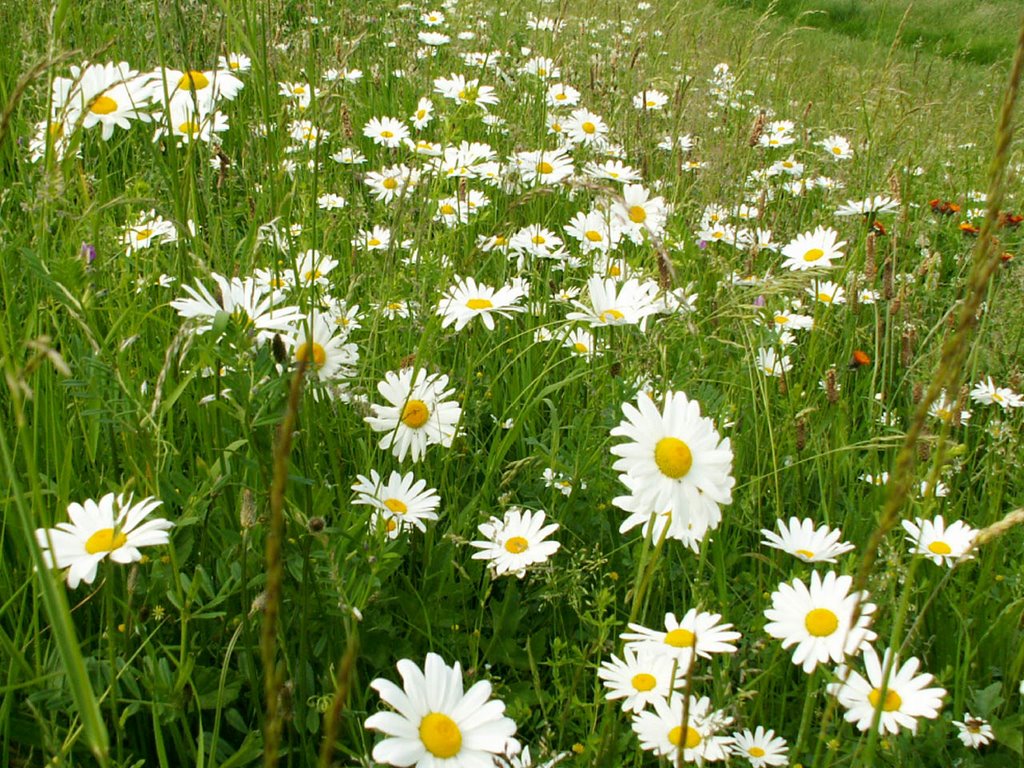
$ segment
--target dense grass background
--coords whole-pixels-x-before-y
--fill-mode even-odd
[[[379,705],[367,683],[431,649],[463,664],[470,679],[490,678],[535,754],[574,749],[574,765],[649,765],[620,713],[604,704],[595,673],[632,614],[650,626],[691,607],[720,612],[744,634],[740,653],[703,666],[694,684],[744,725],[763,724],[802,744],[791,760],[809,765],[818,746],[832,765],[858,764],[865,739],[835,718],[822,726],[824,673],[807,681],[762,629],[767,596],[781,581],[808,575],[808,568],[760,545],[760,529],[793,514],[840,526],[857,548],[839,567],[851,573],[876,525],[886,492],[857,478],[889,469],[921,388],[931,377],[975,245],[952,220],[930,216],[927,202],[983,189],[1018,10],[1010,3],[921,2],[906,17],[896,2],[739,4],[666,3],[641,13],[614,3],[499,7],[470,2],[448,12],[450,33],[489,21],[461,50],[506,50],[520,64],[522,45],[556,59],[587,105],[608,119],[630,162],[677,208],[670,225],[677,282],[700,294],[699,311],[684,322],[655,323],[648,334],[610,328],[608,354],[584,362],[532,340],[537,326],[555,326],[562,311],[542,296],[542,313],[500,324],[497,333],[443,331],[431,310],[456,273],[499,284],[516,272],[503,256],[474,249],[475,236],[541,221],[557,229],[586,204],[565,195],[502,195],[469,227],[447,231],[425,214],[446,186],[429,182],[401,206],[375,204],[356,172],[326,160],[320,171],[284,172],[284,131],[259,139],[248,129],[290,120],[276,84],[347,65],[367,72],[360,84],[326,89],[310,116],[332,133],[330,149],[355,145],[369,156],[368,171],[399,161],[360,136],[370,116],[408,114],[435,77],[468,70],[448,47],[435,59],[414,59],[417,14],[390,4],[119,2],[44,5],[0,0],[0,16],[20,20],[0,30],[0,101],[9,130],[0,139],[0,244],[4,258],[0,351],[6,376],[0,424],[9,456],[1,482],[0,657],[10,660],[0,688],[0,750],[10,765],[90,765],[68,667],[24,542],[31,529],[63,521],[68,503],[123,489],[158,497],[176,524],[171,544],[137,569],[105,568],[94,586],[67,593],[70,621],[111,740],[111,765],[249,765],[261,760],[264,703],[259,636],[272,449],[288,391],[271,352],[232,328],[238,353],[212,337],[191,338],[167,303],[209,272],[246,275],[276,258],[257,242],[261,224],[303,225],[302,243],[340,258],[330,290],[365,309],[355,390],[377,402],[376,382],[410,358],[451,376],[464,409],[465,437],[412,468],[444,498],[443,519],[426,534],[389,543],[367,531],[367,513],[351,504],[354,475],[399,467],[366,427],[359,407],[304,397],[289,470],[284,606],[279,637],[287,764],[313,764],[339,668],[354,660],[336,751],[349,764],[362,764],[375,741],[361,723]],[[1021,756],[1021,539],[1015,531],[950,575],[926,563],[912,567],[899,531],[887,537],[868,588],[880,607],[879,645],[903,640],[950,693],[941,721],[878,746],[874,765],[1006,766]],[[898,194],[905,206],[878,247],[909,278],[897,301],[816,316],[820,326],[798,349],[785,388],[757,373],[752,357],[766,337],[751,321],[757,295],[780,305],[805,285],[789,275],[762,289],[730,285],[727,273],[770,265],[718,247],[701,250],[691,235],[706,204],[738,204],[746,175],[771,161],[747,144],[758,110],[715,110],[705,82],[718,62],[727,61],[753,102],[797,123],[800,156],[846,184],[842,192],[778,198],[765,212],[780,241],[819,224],[839,226],[848,242],[843,277],[864,268],[868,245],[863,222],[832,219],[835,203],[876,194]],[[736,499],[700,555],[667,545],[639,601],[640,537],[621,537],[609,435],[641,374],[696,398],[735,444]],[[255,62],[222,141],[230,171],[214,171],[206,146],[154,145],[150,125],[82,141],[82,154],[45,170],[24,161],[31,125],[46,114],[47,81],[81,60],[127,60],[137,67],[210,65],[227,50],[244,50]],[[945,514],[983,528],[1022,504],[1020,418],[978,406],[968,428],[949,432],[933,424],[920,448],[920,476],[940,471],[952,492],[944,499],[914,499],[905,515]],[[561,525],[556,561],[525,580],[491,580],[466,547],[478,524],[510,502],[542,507]],[[994,279],[964,381],[990,375],[1021,390],[1020,235],[1007,229],[1002,247],[1016,256]],[[504,154],[545,144],[542,85],[485,71],[480,77],[500,88],[509,137],[489,132],[469,113],[447,108],[429,132],[437,141],[491,140]],[[127,257],[118,241],[124,226],[150,207],[199,234]],[[410,267],[397,249],[366,255],[350,246],[359,228],[381,223],[416,241],[426,258]],[[980,754],[963,750],[948,723],[967,708],[994,721],[1000,743]],[[858,153],[850,166],[826,166],[811,143],[833,132],[853,138]],[[653,147],[669,131],[697,136],[700,173],[680,172],[681,157]],[[638,116],[630,96],[652,85],[673,96],[665,114]],[[390,323],[368,307],[400,297],[421,304],[420,317]],[[588,484],[567,498],[539,479],[548,466]],[[526,10],[567,20],[560,34],[528,31]],[[829,406],[817,382],[834,366],[844,397]],[[1020,208],[1020,152],[1014,150],[1007,208]],[[324,190],[344,194],[350,207],[327,213],[314,204]],[[541,269],[529,274],[537,287],[585,282]],[[628,253],[637,270],[657,274],[650,250]],[[63,377],[39,350],[57,349],[72,373]],[[871,367],[849,368],[855,348],[870,352]],[[899,422],[881,426],[877,392]],[[813,725],[799,727],[807,695],[813,696]],[[98,250],[91,267],[80,257],[83,242]],[[18,80],[43,64],[22,94]],[[900,605],[911,613],[905,628],[895,620]],[[201,405],[228,387],[234,396]]]

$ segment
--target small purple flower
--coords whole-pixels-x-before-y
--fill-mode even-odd
[[[81,245],[80,254],[85,261],[87,265],[91,265],[97,257],[97,252],[95,246],[89,243],[83,241]]]
[[[708,245],[708,242],[704,240],[698,240],[697,243],[698,248],[702,250],[706,249]]]
[[[754,301],[754,306],[760,308],[765,306],[766,302],[764,295],[759,295]]]

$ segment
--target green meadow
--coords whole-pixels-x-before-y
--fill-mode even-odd
[[[1,3],[0,90],[0,764],[14,766],[415,766],[419,768],[746,765],[1002,768],[1024,762],[1024,487],[1018,467],[1024,451],[1022,114],[1016,95],[1024,59],[1022,10],[1016,2],[799,0],[395,3],[260,0]]]

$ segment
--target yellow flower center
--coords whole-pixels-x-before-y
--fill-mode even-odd
[[[513,554],[520,554],[526,551],[529,547],[529,542],[524,538],[519,536],[515,536],[508,539],[504,545],[504,548],[509,552]]]
[[[647,217],[647,212],[642,206],[634,205],[629,208],[628,215],[630,220],[635,223],[643,223]]]
[[[548,174],[552,173],[554,169],[553,165],[545,161],[542,161],[537,164],[536,169],[537,172],[543,174]]]
[[[884,703],[882,705],[882,710],[886,712],[898,711],[903,701],[896,691],[890,689],[886,691]],[[881,693],[880,689],[876,688],[869,692],[868,697],[869,702],[873,707],[877,708],[881,697]]]
[[[585,121],[587,122],[582,123],[581,128],[585,133],[589,134],[593,134],[596,132],[596,128],[595,124],[589,121]]]
[[[809,634],[815,637],[826,637],[835,632],[839,624],[838,617],[831,610],[824,608],[818,608],[809,611],[805,618],[805,626]]]
[[[540,234],[534,236],[530,241],[534,244],[541,245],[546,242],[546,238]]]
[[[631,684],[635,690],[642,692],[650,691],[656,686],[657,680],[653,675],[646,673],[639,673],[631,678]]]
[[[136,232],[136,237],[137,241],[141,241],[145,240],[153,235],[153,229],[143,229]]]
[[[426,116],[427,112],[426,110],[421,109],[416,112],[416,115],[417,119],[422,119]]]
[[[416,429],[421,428],[427,421],[429,417],[429,410],[426,404],[421,400],[410,400],[405,406],[402,413],[401,421],[411,428]]]
[[[96,114],[105,115],[114,112],[118,109],[118,103],[105,94],[100,96],[94,101],[90,107],[90,111]]]
[[[804,549],[795,549],[795,554],[802,556],[807,559],[810,560],[814,558],[814,552]]]
[[[584,233],[587,240],[594,242],[600,242],[604,239],[601,233],[595,230],[589,230]]]
[[[621,270],[618,266],[613,264],[609,267],[607,272],[608,276],[613,277],[617,277],[621,275]]]
[[[381,245],[381,241],[377,238],[370,238],[367,242],[367,246],[373,247]]]
[[[301,85],[297,85],[292,88],[292,93],[296,95],[304,95],[306,92],[306,88]]]
[[[683,478],[691,469],[693,462],[692,452],[686,443],[676,437],[665,437],[658,441],[655,447],[655,461],[660,471],[665,475],[673,479]]]
[[[682,628],[678,628],[667,632],[664,641],[665,644],[675,648],[692,648],[695,644],[695,635],[690,631]]]
[[[803,258],[805,262],[814,262],[820,259],[824,256],[824,250],[817,248],[812,248],[805,252]]]
[[[833,295],[822,292],[819,292],[817,295],[818,300],[825,303],[831,303],[833,300]]]
[[[64,136],[64,128],[63,123],[58,121],[59,122],[50,122],[48,126],[48,132],[50,137],[55,139]]]
[[[843,149],[839,146],[835,146],[832,148],[832,152],[837,155],[839,155],[843,153]]]
[[[766,754],[764,749],[760,747],[756,746],[752,746],[747,750],[748,754],[752,757],[758,758],[762,757]]]
[[[441,214],[446,215],[453,215],[456,213],[456,209],[450,204],[446,203],[440,207]]]
[[[616,309],[607,309],[600,313],[599,318],[600,322],[609,322],[615,320],[621,320],[624,318],[624,314],[620,311]]]
[[[445,759],[453,757],[460,752],[462,744],[462,735],[456,723],[448,716],[442,713],[432,712],[423,718],[419,727],[419,736],[426,750],[439,759]]]
[[[185,90],[187,89],[197,91],[206,88],[209,84],[209,79],[201,72],[192,70],[183,74],[178,84],[178,89]]]
[[[476,310],[481,310],[493,308],[493,304],[490,300],[483,298],[472,298],[467,300],[466,305],[469,309]]]
[[[408,506],[402,501],[395,498],[389,498],[382,501],[388,510],[396,514],[404,514],[408,512]]]
[[[191,121],[186,121],[179,124],[178,129],[179,133],[192,136],[200,132],[200,126],[197,122]]]
[[[383,130],[380,132],[380,136],[384,138],[388,138],[389,139],[394,137],[394,133],[392,131],[388,130]]]
[[[927,546],[928,550],[937,555],[949,555],[952,551],[951,547],[944,541],[934,541]]]
[[[392,177],[388,177],[383,180],[382,185],[385,189],[392,190],[396,189],[398,187],[398,183],[396,179]]]
[[[302,362],[309,363],[311,358],[313,364],[318,368],[325,364],[327,357],[326,352],[322,346],[315,342],[305,342],[296,349],[295,356],[297,361]]]
[[[122,533],[115,533],[114,528],[105,528],[97,531],[90,536],[86,542],[85,547],[87,554],[95,554],[103,552],[111,552],[118,549],[126,544],[128,539],[126,534]]]
[[[585,344],[581,342],[576,342],[573,346],[575,351],[581,354],[586,354],[589,350]]]
[[[684,735],[682,727],[676,726],[669,732],[668,739],[676,747],[683,745],[685,749],[694,749],[701,743],[701,735],[693,728],[687,726],[685,732],[685,743],[684,740]]]
[[[567,99],[568,98],[567,94],[563,93],[557,93],[554,98],[558,101],[562,101]]]

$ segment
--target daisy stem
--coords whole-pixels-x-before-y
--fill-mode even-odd
[[[0,457],[9,484],[13,510],[39,580],[43,606],[52,627],[52,633],[89,749],[100,766],[109,766],[109,736],[101,715],[99,705],[88,676],[65,594],[44,559],[42,552],[33,535],[33,518],[18,480],[19,474],[14,465],[5,432],[0,429]],[[10,392],[16,414],[15,419],[20,432],[24,434],[22,441],[27,470],[24,474],[32,484],[32,505],[35,511],[35,520],[41,521],[44,508],[31,435],[32,430],[25,430],[23,418],[17,403],[17,394],[12,388]],[[10,370],[14,367],[7,363],[7,382],[16,382],[23,372]],[[53,552],[52,541],[49,548]]]
[[[297,418],[306,364],[304,359],[300,359],[291,383],[287,407],[279,428],[273,456],[273,477],[270,493],[270,526],[266,542],[266,559],[267,581],[263,624],[261,636],[261,653],[264,672],[265,712],[264,737],[264,765],[269,768],[277,765],[283,720],[278,705],[280,682],[276,664],[277,622],[281,607],[284,570],[282,551],[285,530],[284,517],[284,499],[288,476],[288,467],[292,436]]]
[[[814,670],[808,675],[806,684],[805,699],[802,711],[797,740],[793,752],[794,755],[800,755],[804,749],[805,741],[809,728],[811,715],[814,709],[815,691],[815,684],[818,671]]]
[[[644,598],[647,592],[662,551],[668,529],[666,524],[652,554],[650,550],[650,540],[645,535],[633,590],[633,599],[629,618],[629,622],[636,621]],[[647,559],[650,552],[650,560]]]
[[[864,748],[865,756],[863,764],[872,766],[879,733],[879,725],[886,699],[891,672],[898,656],[897,651],[902,631],[909,608],[910,596],[915,575],[922,558],[913,557],[906,574],[901,597],[890,636],[889,645],[891,651],[885,659],[882,666],[881,683],[878,701],[873,715],[871,727],[868,733],[868,740]]]

